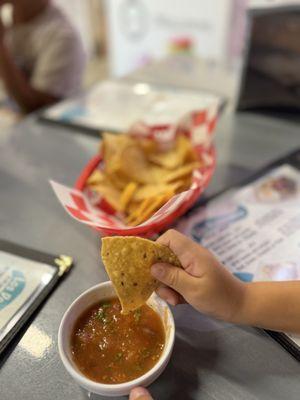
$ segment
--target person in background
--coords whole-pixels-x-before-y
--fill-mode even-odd
[[[185,236],[174,230],[169,230],[159,238],[158,242],[170,247],[180,260],[182,269],[168,264],[156,264],[152,266],[151,273],[162,284],[157,290],[158,295],[170,304],[175,305],[183,303],[188,303],[198,311],[224,321],[234,323],[254,326],[271,330],[282,331],[300,334],[300,281],[272,282],[260,282],[244,283],[232,275],[214,256],[211,252],[197,244]],[[131,391],[129,400],[153,400],[148,391],[140,386]]]
[[[0,0],[0,11],[4,4],[10,4],[12,8],[12,25],[5,28],[0,16],[0,78],[9,97],[11,97],[23,112],[29,113],[40,108],[54,103],[66,97],[76,94],[80,89],[83,73],[85,68],[86,58],[81,41],[78,34],[65,15],[49,0]]]

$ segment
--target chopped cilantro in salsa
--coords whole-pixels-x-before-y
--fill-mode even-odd
[[[121,307],[118,299],[114,299],[93,305],[79,317],[72,332],[71,343],[73,359],[81,372],[94,381],[111,384],[115,384],[130,381],[142,375],[153,367],[161,356],[165,342],[165,333],[161,319],[155,311],[146,305],[126,315],[121,314]]]

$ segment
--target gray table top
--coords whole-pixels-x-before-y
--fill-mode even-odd
[[[0,136],[0,237],[53,254],[70,254],[76,261],[76,265],[68,276],[59,285],[27,326],[18,336],[0,363],[0,400],[18,399],[29,400],[70,399],[74,400],[88,398],[86,394],[75,384],[62,365],[57,350],[57,330],[64,311],[75,298],[86,289],[108,278],[101,265],[99,253],[100,239],[97,233],[71,219],[57,201],[48,183],[49,178],[72,185],[85,164],[97,150],[97,140],[87,136],[71,132],[63,128],[46,126],[38,123],[33,118],[24,121],[8,134]],[[300,387],[300,365],[285,351],[264,333],[255,329],[235,326],[214,321],[198,314],[187,306],[179,306],[174,311],[177,329],[175,349],[171,360],[165,372],[150,388],[156,400],[237,399],[241,400],[268,399],[299,399]],[[253,170],[300,145],[299,125],[252,114],[227,114],[222,117],[217,130],[218,169],[208,192],[212,193],[247,176]]]

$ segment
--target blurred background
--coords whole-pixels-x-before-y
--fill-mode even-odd
[[[131,72],[138,68],[170,54],[181,52],[197,55],[208,61],[226,61],[234,64],[239,58],[242,49],[245,26],[245,10],[248,0],[190,0],[184,4],[179,0],[167,0],[163,2],[155,0],[73,0],[71,6],[69,0],[53,0],[66,14],[80,33],[89,58],[87,74],[87,80],[95,74],[95,79],[111,76],[121,76]],[[11,19],[11,8],[8,4],[1,10],[4,21],[8,24]]]
[[[135,80],[214,92],[224,97],[233,108],[243,110],[252,109],[269,110],[275,108],[291,112],[300,110],[300,1],[276,0],[188,0],[184,3],[180,0],[74,0],[52,0],[67,17],[81,38],[87,59],[82,89],[92,88],[94,84],[109,78],[131,78]],[[4,4],[0,9],[4,25],[10,27],[12,4]],[[1,120],[8,118],[7,106]]]

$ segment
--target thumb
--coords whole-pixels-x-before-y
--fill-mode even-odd
[[[196,278],[190,275],[181,268],[176,267],[169,264],[160,263],[154,264],[151,268],[151,272],[153,276],[161,282],[183,295],[188,292],[195,283]]]
[[[130,395],[129,400],[153,400],[153,399],[147,390],[141,387],[136,387],[138,388],[134,388],[130,393]]]

